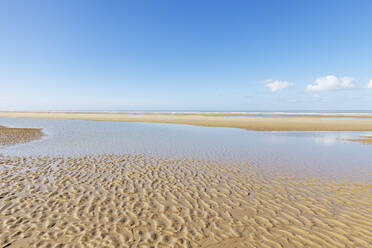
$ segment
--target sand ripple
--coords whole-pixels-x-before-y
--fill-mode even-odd
[[[0,126],[0,146],[12,145],[16,144],[25,143],[35,140],[39,139],[44,135],[41,129],[31,128],[10,128],[2,126]]]
[[[319,179],[299,179],[295,177],[267,177],[256,169],[233,164],[223,165],[211,161],[162,159],[138,155],[97,155],[77,158],[55,157],[0,157],[0,247],[372,247],[372,194],[371,183],[329,182]]]

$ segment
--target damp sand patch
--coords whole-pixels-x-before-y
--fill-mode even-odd
[[[364,144],[372,145],[372,136],[361,136],[361,137],[354,139],[346,139],[346,141],[358,142]]]
[[[5,146],[19,144],[25,143],[42,138],[44,134],[41,129],[35,128],[13,128],[2,126],[0,126],[0,146]]]

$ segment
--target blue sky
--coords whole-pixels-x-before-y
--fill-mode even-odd
[[[344,109],[372,110],[372,83],[367,87],[372,77],[372,1],[367,0],[271,1],[174,1],[170,0],[146,1],[79,1],[75,0],[55,1],[2,0],[0,4],[0,110],[100,110],[123,109],[218,110],[282,110],[317,109],[321,110]]]

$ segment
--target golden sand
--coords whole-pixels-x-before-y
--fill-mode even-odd
[[[157,115],[162,114],[160,115],[181,116],[231,116],[240,117],[244,116],[249,117],[310,117],[319,118],[317,117],[332,118],[372,118],[372,114],[359,115],[353,114],[305,114],[295,113],[291,114],[283,113],[275,114],[277,113],[241,113],[219,112],[115,112],[118,113],[123,113],[137,115]],[[89,112],[98,114],[103,112]],[[76,113],[87,113],[85,112],[73,112]],[[110,113],[115,113],[114,111]]]
[[[0,247],[372,247],[372,184],[360,183],[326,181],[319,179],[301,179],[291,176],[267,176],[259,170],[245,165],[235,164],[224,165],[212,161],[190,160],[175,160],[149,157],[142,155],[98,155],[75,158],[57,157],[6,157],[0,155]]]
[[[167,123],[172,124],[186,124],[203,126],[226,127],[240,128],[253,130],[266,131],[372,131],[372,118],[328,118],[324,117],[320,118],[310,118],[300,117],[296,118],[284,117],[238,117],[234,116],[196,115],[181,115],[159,114],[141,114],[119,113],[63,113],[41,112],[0,112],[0,117],[45,118],[67,119],[82,120],[111,121],[136,122]]]
[[[10,128],[2,126],[0,126],[0,146],[8,145],[12,145],[21,143],[25,143],[29,142],[33,140],[39,139],[44,135],[41,129],[31,128]]]

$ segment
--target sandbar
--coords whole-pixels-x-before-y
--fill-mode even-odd
[[[96,113],[54,112],[0,112],[0,117],[40,118],[83,120],[108,121],[137,122],[163,123],[174,124],[185,124],[203,126],[224,127],[239,128],[260,131],[372,131],[372,118],[340,118],[320,117],[314,118],[300,117],[296,118],[279,116],[277,117],[266,117],[240,116],[242,117],[232,116],[200,115],[183,115],[161,114],[156,114],[116,113]]]

